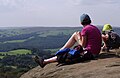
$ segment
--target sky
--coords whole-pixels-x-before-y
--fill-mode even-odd
[[[17,26],[15,27],[32,26],[81,26],[80,21],[80,16],[84,13],[88,14],[91,18],[92,22],[92,24],[97,25],[103,25],[108,23],[112,25],[113,26],[120,26],[120,0],[0,0],[0,27],[12,27]]]

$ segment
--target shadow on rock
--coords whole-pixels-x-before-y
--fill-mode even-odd
[[[116,52],[107,52],[105,53],[101,53],[98,58],[99,59],[111,58],[115,57],[116,58],[120,58],[120,55],[115,53]]]

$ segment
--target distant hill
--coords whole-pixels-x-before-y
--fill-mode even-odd
[[[45,48],[49,49],[54,47],[55,48],[61,47],[65,42],[70,37],[73,32],[81,30],[80,26],[79,28],[77,27],[29,27],[25,28],[19,27],[17,28],[10,28],[0,29],[0,52],[4,52],[9,51],[13,49],[21,48],[25,48],[30,49],[32,47],[43,48],[47,47]],[[55,45],[58,41],[62,43],[58,43],[57,45]],[[45,44],[50,43],[47,45]],[[54,45],[57,47],[52,46]]]
[[[57,34],[61,33],[65,33],[64,31],[69,31],[67,33],[70,34],[72,33],[70,32],[81,30],[82,27],[17,27],[13,28],[1,28],[0,31],[0,37],[9,37],[23,34],[27,34],[34,33],[42,34],[46,33],[44,34],[51,32],[57,32]],[[48,35],[53,35],[53,33],[52,33]]]
[[[19,48],[24,48],[31,49],[29,48],[34,47],[46,49],[53,49],[62,47],[72,34],[73,33],[76,31],[81,31],[82,27],[17,27],[19,28],[15,27],[17,28],[4,28],[0,29],[0,52],[4,52]],[[119,35],[120,33],[120,27],[114,27],[113,30],[117,32]],[[100,26],[98,26],[101,31],[102,29],[102,27]],[[48,45],[46,44],[49,43]],[[57,45],[55,44],[58,43]]]
[[[67,35],[70,34],[71,34],[76,31],[81,31],[82,27],[10,27],[12,28],[6,27],[5,28],[3,27],[1,28],[0,29],[0,37],[9,37],[23,34],[37,33],[41,35],[42,34],[51,33],[48,35],[54,35],[54,33],[58,34],[62,33]],[[119,34],[120,34],[120,30],[119,32],[120,28],[120,27],[113,27],[113,30],[117,32]],[[98,26],[98,27],[100,30],[101,31],[102,30],[102,26]]]

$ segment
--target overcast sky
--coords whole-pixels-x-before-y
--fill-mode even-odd
[[[97,25],[103,25],[107,23],[111,24],[113,26],[120,26],[120,0],[0,0],[0,27],[11,26],[80,26],[79,18],[81,14],[86,13],[90,16],[92,20],[92,24]]]

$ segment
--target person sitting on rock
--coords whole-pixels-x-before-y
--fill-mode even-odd
[[[119,35],[115,32],[114,31],[111,25],[109,24],[105,24],[102,30],[102,36],[103,44],[102,51],[107,51],[108,53],[110,49],[112,49],[119,48],[120,46],[120,39]]]
[[[81,55],[82,55],[82,58],[80,59],[90,60],[98,56],[100,52],[101,48],[102,38],[101,39],[101,34],[100,30],[96,27],[97,26],[91,25],[91,21],[90,17],[86,14],[82,14],[80,17],[81,24],[83,25],[83,28],[81,32],[80,31],[76,32],[74,32],[70,38],[64,46],[58,51],[54,57],[47,59],[43,59],[42,57],[36,56],[34,58],[35,62],[39,64],[41,68],[42,67],[43,68],[44,66],[50,63],[57,62],[61,61],[59,60],[58,59],[59,53],[60,55],[62,51],[63,52],[67,50],[69,51],[67,52],[72,54],[75,53],[76,50],[72,50],[72,53],[71,50],[68,50],[77,42],[79,46],[77,46],[78,48],[81,47],[83,48],[82,54],[81,52],[76,54]]]

